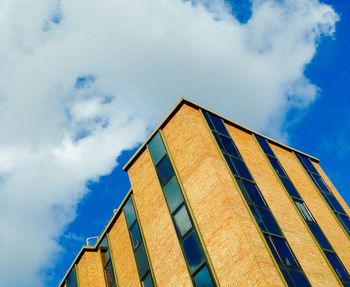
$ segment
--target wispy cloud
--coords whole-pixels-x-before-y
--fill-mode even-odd
[[[0,285],[5,287],[14,286],[42,286],[40,270],[51,265],[54,257],[60,249],[58,240],[66,225],[74,219],[77,203],[88,191],[86,183],[110,172],[116,164],[116,160],[122,151],[133,147],[145,138],[149,128],[182,96],[191,98],[251,127],[281,136],[281,128],[286,112],[292,107],[305,108],[315,99],[317,88],[303,74],[304,69],[316,53],[317,41],[323,35],[332,35],[338,17],[330,7],[315,0],[253,1],[252,14],[247,24],[242,24],[231,15],[230,8],[222,1],[182,1],[178,0],[126,1],[99,0],[56,1],[34,0],[29,2],[21,0],[7,0],[0,3],[0,202],[0,244],[7,247],[0,254]]]

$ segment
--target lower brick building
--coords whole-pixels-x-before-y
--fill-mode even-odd
[[[182,99],[124,167],[130,177],[131,189],[94,245],[83,247],[61,282],[60,287],[173,286],[193,286],[200,287],[223,286],[325,286],[350,286],[350,231],[349,208],[320,166],[318,159],[250,130],[186,100]]]

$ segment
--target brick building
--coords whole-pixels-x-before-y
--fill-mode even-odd
[[[349,218],[350,210],[315,158],[236,124],[186,100],[182,99],[161,124],[124,167],[131,181],[131,189],[107,225],[94,246],[84,246],[62,280],[60,287],[164,286],[195,286],[200,287],[223,286],[325,286],[350,286],[350,222]]]

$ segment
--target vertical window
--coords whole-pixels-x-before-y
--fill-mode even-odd
[[[215,286],[215,284],[209,268],[205,254],[194,225],[177,178],[175,172],[164,144],[160,133],[157,133],[152,139],[148,145],[148,148],[155,167],[162,190],[172,219],[187,266],[193,282],[196,287],[206,286],[207,287]],[[228,153],[234,153],[234,147],[230,143],[226,141],[225,136],[221,135],[222,138],[221,143]],[[211,123],[223,131],[219,122]]]
[[[76,272],[76,266],[74,266],[71,270],[67,277],[65,284],[66,282],[67,287],[78,287],[77,277]]]
[[[107,287],[116,287],[117,285],[115,278],[115,274],[113,268],[110,252],[107,237],[106,235],[101,242],[100,245],[101,258],[104,272],[105,282]]]
[[[143,287],[153,287],[154,285],[149,263],[144,244],[140,229],[135,210],[131,195],[123,207],[123,211],[125,216],[133,249],[136,263],[140,280]]]
[[[347,234],[350,236],[350,219],[338,201],[331,192],[329,188],[313,165],[310,159],[306,156],[297,152],[296,155],[297,157],[304,168],[309,175],[314,184],[319,191],[321,195],[324,199],[337,218]]]
[[[285,172],[269,145],[268,141],[262,137],[255,135],[256,138],[261,148],[265,153],[266,157],[270,162],[277,175],[280,179],[287,192],[290,196],[301,216],[304,220],[319,246],[326,256],[330,264],[345,287],[348,283],[343,275],[347,273],[329,242],[314,218],[311,212],[292,183],[289,177]],[[342,210],[340,206],[337,206],[338,203],[330,193],[328,188],[322,179],[318,174],[314,174],[316,170],[309,159],[303,156],[301,161],[305,168],[310,174],[319,190],[326,193],[323,195],[328,203],[336,210]],[[283,270],[287,282],[293,282],[288,284],[294,286],[301,286],[305,280],[305,275],[293,270]],[[276,250],[279,248],[275,241],[271,237],[270,245],[273,245]],[[291,261],[289,257],[285,257],[285,260]],[[274,251],[279,254],[278,257],[280,257],[280,251]],[[284,265],[289,265],[284,261]]]
[[[204,116],[225,159],[238,185],[240,190],[250,209],[255,220],[264,236],[267,243],[286,280],[288,286],[298,287],[303,286],[311,286],[293,253],[280,228],[265,200],[251,174],[236,146],[226,129],[223,120],[207,111],[203,111]],[[281,176],[285,176],[285,172],[279,162],[275,160],[273,152],[267,143],[259,138],[256,139],[263,144],[263,150],[268,154],[271,159],[271,163],[275,171]],[[292,184],[290,188],[295,195],[299,195]],[[296,269],[301,278],[297,279],[294,273]],[[299,282],[303,277],[303,284],[299,285],[295,282]],[[225,143],[222,141],[225,137]]]

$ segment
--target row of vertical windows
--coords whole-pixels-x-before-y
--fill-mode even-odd
[[[153,287],[154,285],[152,276],[147,255],[145,249],[144,243],[142,238],[133,203],[132,196],[130,196],[123,208],[130,236],[135,258],[136,263],[140,280],[143,287]]]
[[[346,270],[326,237],[303,200],[291,181],[289,177],[283,168],[269,145],[268,141],[264,138],[258,135],[254,135],[257,140],[276,173],[279,177],[289,195],[312,233],[314,237],[323,251],[330,264],[340,280],[341,280],[344,286],[349,286],[350,282],[350,278]]]
[[[288,286],[298,287],[311,286],[306,276],[300,266],[272,213],[258,187],[251,175],[244,161],[226,128],[222,119],[206,111],[203,111],[204,116],[229,167],[234,176],[247,203],[263,235],[270,250],[278,264]]]
[[[176,232],[193,282],[196,287],[214,287],[215,284],[208,266],[207,260],[192,219],[190,215],[179,184],[162,139],[160,133],[157,133],[152,139],[148,146],[163,192],[167,205],[169,209]]]
[[[310,159],[306,156],[296,152],[296,154],[299,160],[307,172],[325,200],[336,216],[346,231],[349,236],[350,234],[350,219],[342,207],[332,193],[329,188],[313,165]]]
[[[99,248],[100,248],[102,264],[103,268],[106,287],[117,287],[117,283],[115,277],[115,273],[113,267],[110,251],[107,238],[107,234],[101,242]]]
[[[76,270],[76,266],[75,264],[73,268],[72,268],[65,281],[66,286],[69,287],[78,287],[77,277]]]

